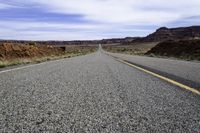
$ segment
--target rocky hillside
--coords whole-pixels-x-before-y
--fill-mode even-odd
[[[188,27],[172,28],[171,29],[164,27],[160,28],[153,33],[142,39],[144,41],[156,41],[156,42],[168,40],[182,40],[189,39],[200,38],[200,26],[190,26],[192,27]]]
[[[181,40],[177,41],[165,41],[158,44],[153,48],[149,51],[148,50],[147,55],[155,55],[171,57],[175,57],[183,59],[192,60],[200,60],[200,40]]]

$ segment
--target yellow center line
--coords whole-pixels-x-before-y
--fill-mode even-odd
[[[120,62],[121,62],[137,69],[149,74],[161,79],[168,82],[181,88],[185,89],[194,93],[200,95],[200,91],[198,91],[198,90],[183,84],[173,80],[160,75],[153,72],[140,67],[133,64],[127,62],[118,58],[114,57],[114,58]]]

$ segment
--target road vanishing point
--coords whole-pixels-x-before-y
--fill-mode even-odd
[[[0,70],[0,132],[36,132],[75,132],[91,132],[126,133],[130,132],[149,133],[161,133],[165,132],[174,133],[200,133],[200,96],[198,93],[200,90],[200,63],[191,62],[157,58],[135,56],[129,55],[107,53],[101,50],[88,55],[47,62],[39,64],[4,70]],[[148,71],[173,81],[184,86],[180,86],[167,81],[152,74],[146,72],[137,68],[141,68]],[[195,90],[194,91],[184,88],[185,86]]]

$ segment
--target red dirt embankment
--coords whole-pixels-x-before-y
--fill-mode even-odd
[[[64,54],[65,51],[62,48],[50,46],[45,46],[31,45],[17,44],[7,43],[3,43],[5,44],[0,44],[0,60],[10,60],[20,58],[27,58],[44,57],[49,56],[60,55]]]

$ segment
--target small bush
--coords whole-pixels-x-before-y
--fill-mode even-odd
[[[36,42],[29,42],[29,45],[32,46],[36,46]]]

